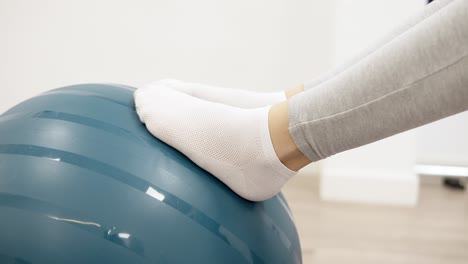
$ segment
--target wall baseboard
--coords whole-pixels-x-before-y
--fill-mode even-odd
[[[392,172],[375,169],[370,170],[343,170],[322,168],[320,179],[320,199],[327,201],[354,202],[361,203],[394,205],[411,207],[417,205],[419,190],[419,176],[411,172]]]

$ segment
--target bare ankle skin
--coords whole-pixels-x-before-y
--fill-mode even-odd
[[[304,91],[304,85],[302,84],[300,85],[295,87],[287,90],[285,90],[285,94],[288,100],[295,95]]]
[[[269,127],[270,135],[275,152],[279,159],[285,166],[294,171],[297,171],[307,165],[311,163],[311,162],[297,147],[289,131],[288,108],[288,100],[279,104],[273,105],[269,112]]]

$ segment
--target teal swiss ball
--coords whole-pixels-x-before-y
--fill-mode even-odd
[[[133,102],[134,88],[121,85],[97,84],[83,84],[52,90],[21,103],[0,116],[0,263],[224,263],[301,263],[300,244],[292,216],[284,197],[280,194],[264,202],[252,202],[244,200],[219,181],[176,150],[153,137],[139,120]]]

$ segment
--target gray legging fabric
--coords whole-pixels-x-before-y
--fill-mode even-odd
[[[298,148],[313,162],[346,150],[361,146],[384,138],[440,119],[464,111],[468,110],[468,0],[437,0],[426,7],[423,12],[413,17],[374,46],[341,67],[324,75],[315,81],[305,84],[305,91],[293,97],[289,103],[289,129]]]

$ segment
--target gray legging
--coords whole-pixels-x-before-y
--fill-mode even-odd
[[[310,83],[305,84],[305,91],[293,97],[289,104],[289,129],[298,148],[313,162],[346,150],[358,147],[410,129],[468,110],[468,0],[437,0],[426,7],[422,13],[415,16],[391,33],[377,45],[359,55],[356,59]]]

